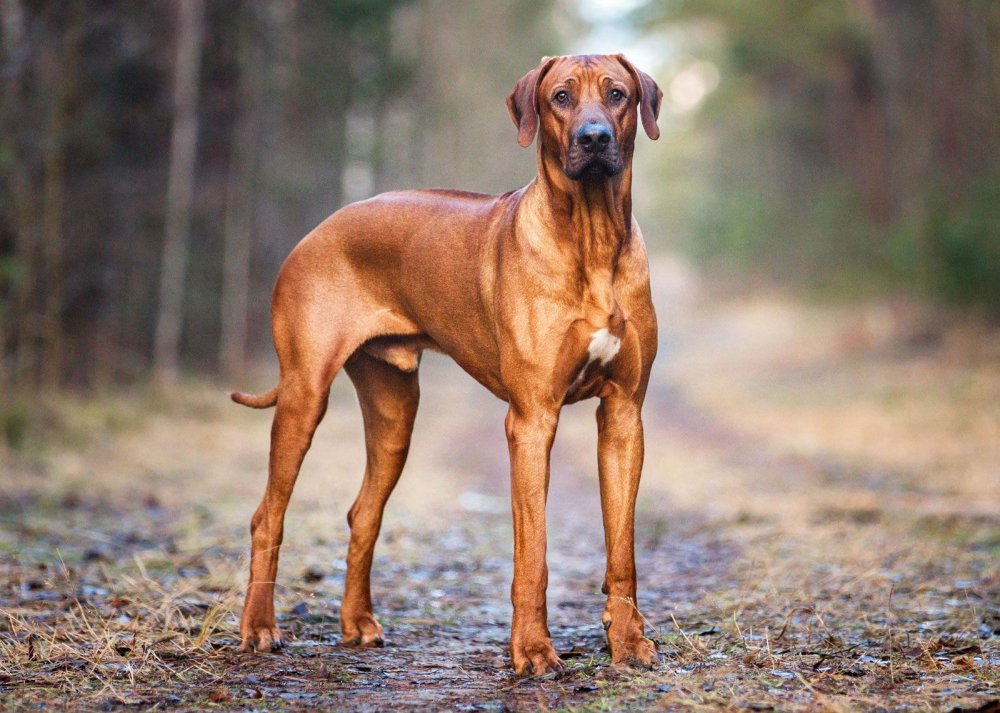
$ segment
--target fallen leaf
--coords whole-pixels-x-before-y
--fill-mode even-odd
[[[216,703],[223,703],[232,700],[230,695],[227,689],[223,687],[219,687],[212,690],[206,696],[209,701]]]

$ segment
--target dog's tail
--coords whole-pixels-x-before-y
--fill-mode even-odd
[[[276,386],[265,394],[256,395],[240,392],[231,392],[230,397],[235,402],[252,408],[259,409],[274,407],[277,401],[278,387]]]

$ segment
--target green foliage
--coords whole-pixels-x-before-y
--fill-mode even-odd
[[[651,2],[638,15],[639,22],[647,24],[706,22],[719,26],[725,34],[725,55],[735,73],[765,79],[782,79],[791,70],[823,79],[830,51],[864,51],[863,31],[853,14],[848,12],[846,0],[757,0],[753,3],[742,0],[680,0],[673,2]]]
[[[30,420],[27,410],[13,403],[0,411],[0,424],[1,422],[4,441],[9,449],[17,453],[23,451],[28,439]]]
[[[13,256],[0,256],[0,287],[11,285],[17,285],[23,277],[24,273],[23,267],[17,259]]]
[[[765,247],[779,231],[781,221],[772,196],[751,187],[745,189],[721,192],[707,205],[701,216],[688,247],[688,251],[703,262],[718,257],[740,263],[747,263],[759,258]]]
[[[795,282],[824,293],[837,295],[867,290],[866,286],[874,280],[884,281],[891,264],[890,256],[877,230],[864,220],[857,194],[848,184],[832,182],[814,190],[809,201],[791,205],[781,201],[765,186],[751,185],[715,193],[702,211],[685,250],[700,263],[766,274],[775,279]]]
[[[921,2],[858,3],[841,0],[652,0],[635,14],[636,21],[650,27],[671,26],[689,55],[715,63],[722,81],[685,129],[689,142],[706,148],[683,169],[700,177],[700,186],[684,209],[683,244],[694,257],[777,279],[820,289],[916,289],[960,305],[978,305],[1000,316],[1000,122],[999,54],[982,50],[1000,43],[1000,14],[987,3]]]
[[[966,198],[953,202],[939,198],[930,212],[926,227],[927,235],[933,237],[936,253],[932,256],[938,289],[947,300],[960,305],[981,305],[996,316],[1000,316],[1000,174],[982,178],[975,183]]]

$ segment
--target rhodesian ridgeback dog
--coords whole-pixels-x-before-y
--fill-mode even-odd
[[[657,327],[650,292],[646,251],[631,205],[632,157],[639,118],[649,138],[656,139],[662,94],[654,80],[620,55],[547,57],[516,83],[506,102],[523,148],[537,135],[537,175],[525,188],[497,196],[450,190],[417,190],[386,193],[339,209],[300,242],[281,268],[273,294],[271,327],[280,366],[279,384],[265,395],[231,394],[236,402],[258,408],[275,406],[266,492],[253,517],[250,580],[241,622],[242,650],[269,651],[282,645],[272,601],[285,513],[302,462],[326,408],[331,381],[343,367],[356,388],[364,420],[367,466],[359,495],[347,514],[351,533],[340,621],[345,643],[381,647],[384,633],[372,610],[369,571],[385,505],[403,469],[418,403],[418,368],[423,349],[441,350],[510,407],[504,425],[509,446],[514,537],[513,611],[510,653],[517,674],[540,674],[562,668],[547,627],[546,505],[550,453],[562,405],[597,397],[599,480],[607,558],[603,592],[608,596],[602,619],[613,662],[649,666],[657,660],[656,646],[644,634],[643,619],[636,606],[634,511],[644,452],[641,410],[657,345]]]

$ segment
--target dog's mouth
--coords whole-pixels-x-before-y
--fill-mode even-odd
[[[612,177],[617,175],[623,171],[624,166],[618,158],[605,155],[593,155],[576,159],[571,158],[564,167],[565,174],[573,180],[581,180],[587,176],[597,176]]]

